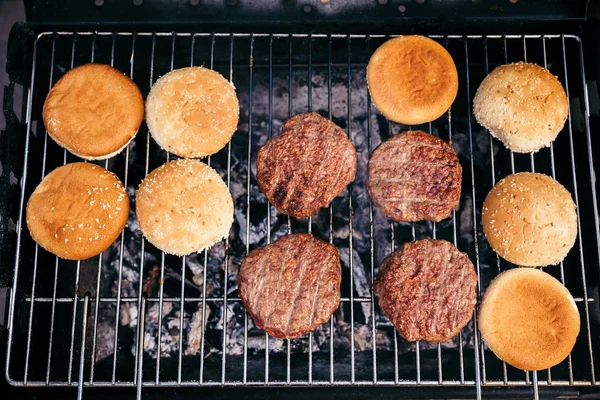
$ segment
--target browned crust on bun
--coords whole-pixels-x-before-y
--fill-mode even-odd
[[[492,71],[482,82],[477,91],[473,103],[473,112],[478,122],[512,151],[522,153],[535,152],[551,144],[563,128],[568,115],[568,100],[564,89],[556,76],[546,69],[535,64],[520,62],[501,66]]]
[[[29,199],[26,211],[27,226],[32,237],[41,247],[62,258],[73,260],[84,260],[99,254],[110,246],[115,241],[126,225],[129,212],[129,200],[126,189],[116,175],[97,165],[79,162],[62,166],[49,173],[37,187]]]
[[[340,299],[341,265],[336,247],[308,234],[285,235],[273,243],[250,252],[243,261],[240,267],[238,279],[238,287],[240,296],[244,305],[258,327],[266,331],[269,335],[279,338],[296,338],[314,330],[320,325],[328,321],[335,310],[339,307]]]
[[[388,218],[396,221],[413,222],[423,220],[440,221],[448,217],[459,204],[461,191],[462,169],[457,156],[451,145],[438,138],[421,131],[405,131],[386,140],[374,150],[368,165],[368,190],[373,202]]]
[[[144,103],[140,90],[132,80],[121,72],[109,65],[92,63],[71,69],[54,85],[48,94],[43,109],[44,124],[51,138],[76,156],[89,160],[110,158],[120,152],[136,135],[144,116]]]
[[[578,230],[576,207],[569,192],[558,182],[549,176],[537,173],[524,172],[510,175],[499,181],[488,194],[483,204],[482,213],[482,221],[483,231],[490,246],[503,258],[515,264],[528,267],[554,265],[560,263],[566,256],[575,243]]]
[[[486,344],[498,357],[514,367],[530,371],[547,369],[560,363],[567,357],[574,347],[580,328],[580,315],[573,298],[566,287],[551,275],[534,268],[516,268],[504,272],[494,279],[487,289],[479,309],[479,329]]]
[[[188,67],[171,71],[160,78],[152,87],[146,101],[146,121],[153,138],[164,149],[182,157],[200,158],[216,153],[230,141],[237,128],[239,116],[239,104],[234,85],[217,72],[203,67]]]
[[[384,259],[380,265],[378,276],[373,285],[373,290],[383,314],[387,316],[394,325],[402,337],[409,341],[425,340],[431,342],[443,342],[455,336],[471,320],[476,302],[476,293],[477,277],[473,265],[466,254],[461,252],[452,244],[444,240],[435,240],[425,239],[406,243]]]
[[[356,150],[342,129],[327,119],[314,112],[294,115],[283,124],[281,135],[272,138],[258,151],[256,165],[258,186],[279,212],[298,218],[306,218],[314,214],[319,208],[328,206],[333,200],[354,179],[356,171]]]
[[[425,36],[402,36],[388,40],[374,52],[367,66],[367,78],[369,90],[374,105],[383,115],[393,121],[407,125],[415,125],[432,121],[440,117],[449,109],[457,95],[458,87],[458,75],[453,59],[445,48],[435,41],[426,37]]]
[[[194,159],[179,159],[167,163],[150,172],[141,183],[136,196],[136,213],[142,232],[149,242],[166,253],[181,256],[200,251],[209,247],[228,236],[233,220],[234,209],[232,197],[227,186],[217,172],[206,164]]]

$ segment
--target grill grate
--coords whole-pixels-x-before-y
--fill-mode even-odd
[[[365,67],[373,50],[389,37],[381,35],[77,32],[41,32],[34,42],[30,89],[27,102],[25,148],[13,289],[11,293],[6,374],[14,386],[77,386],[80,392],[90,386],[137,386],[139,396],[142,386],[326,385],[472,386],[480,399],[483,386],[532,386],[536,398],[539,386],[596,385],[593,350],[598,331],[599,226],[589,122],[589,110],[581,40],[572,35],[431,36],[448,48],[458,67],[460,87],[457,99],[446,115],[431,123],[416,127],[453,142],[465,171],[461,205],[446,222],[390,223],[370,204],[364,186],[364,174],[369,154],[381,140],[406,128],[381,118],[374,109],[367,93]],[[229,240],[191,259],[166,256],[144,241],[133,218],[117,243],[96,259],[79,262],[62,261],[35,245],[22,222],[27,199],[42,177],[56,166],[78,160],[49,140],[41,120],[41,107],[48,90],[70,67],[92,61],[112,64],[136,81],[145,95],[157,78],[170,70],[190,65],[204,65],[220,72],[236,84],[241,110],[239,130],[226,148],[206,161],[219,171],[234,194],[237,218]],[[582,315],[582,329],[575,348],[567,360],[551,370],[531,373],[519,371],[498,360],[479,338],[476,319],[456,338],[443,344],[406,343],[379,312],[368,286],[382,258],[404,241],[426,237],[447,239],[469,254],[479,274],[479,299],[493,276],[511,266],[493,253],[482,236],[479,216],[483,199],[496,181],[512,172],[529,170],[546,173],[558,179],[574,195],[580,222],[577,244],[561,266],[545,268],[569,287]],[[343,265],[342,304],[330,322],[302,339],[281,341],[259,334],[241,307],[236,288],[237,264],[246,253],[286,233],[308,231],[339,246]],[[359,159],[357,180],[326,209],[304,222],[280,215],[260,194],[252,170],[257,148],[278,131],[284,118],[301,111],[319,111],[343,127],[356,146]],[[497,65],[520,60],[535,62],[549,68],[563,83],[571,102],[569,120],[554,145],[531,156],[510,153],[472,120],[471,99],[482,78]],[[142,177],[171,157],[156,146],[144,125],[123,154],[98,163],[116,173],[128,187],[131,199]],[[188,353],[193,331],[202,333],[197,352]],[[164,330],[165,316],[177,310]],[[113,318],[110,324],[101,322],[106,312]],[[208,323],[216,326],[209,337]],[[152,277],[160,284],[153,290]]]

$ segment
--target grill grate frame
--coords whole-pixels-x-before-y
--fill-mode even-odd
[[[589,376],[574,369],[572,356],[568,356],[568,379],[552,379],[551,371],[546,372],[547,379],[538,379],[538,373],[523,373],[523,379],[509,378],[509,369],[505,363],[500,363],[502,374],[499,378],[493,371],[488,371],[487,365],[496,357],[487,350],[474,329],[474,347],[465,342],[462,333],[458,337],[459,379],[444,379],[442,346],[437,344],[437,355],[422,351],[418,341],[414,347],[416,377],[409,379],[400,372],[399,342],[401,340],[393,330],[393,377],[382,379],[378,374],[378,356],[375,333],[379,319],[372,293],[369,296],[354,295],[353,255],[346,260],[351,272],[342,285],[350,285],[349,296],[342,296],[342,304],[348,304],[349,316],[346,316],[354,332],[355,304],[370,303],[374,323],[372,323],[372,380],[356,378],[355,340],[350,340],[349,357],[342,357],[340,362],[330,339],[329,379],[313,379],[313,346],[311,344],[307,362],[308,373],[306,379],[291,378],[294,365],[297,365],[297,355],[292,351],[292,341],[286,340],[285,379],[270,379],[269,340],[265,335],[264,380],[248,379],[248,314],[244,314],[244,352],[241,379],[229,379],[227,351],[221,352],[220,379],[205,379],[205,340],[200,348],[198,380],[183,379],[183,346],[178,346],[176,379],[163,379],[159,354],[152,379],[144,370],[149,360],[144,356],[143,346],[135,345],[133,380],[124,380],[118,376],[117,357],[120,349],[112,354],[110,379],[97,380],[95,375],[96,362],[91,362],[97,346],[97,317],[101,304],[116,304],[113,346],[119,339],[120,313],[122,303],[136,303],[143,316],[148,304],[159,303],[159,320],[163,319],[163,304],[178,302],[182,310],[186,303],[202,303],[202,311],[208,303],[225,303],[223,321],[227,321],[227,303],[240,301],[239,297],[228,295],[229,279],[223,279],[223,297],[206,296],[206,285],[202,285],[202,294],[195,297],[185,295],[185,256],[182,260],[180,297],[166,296],[161,284],[158,296],[142,296],[142,290],[138,290],[137,296],[122,296],[122,290],[117,290],[115,297],[83,295],[79,293],[81,262],[77,262],[70,296],[58,293],[65,283],[59,283],[59,269],[67,268],[63,260],[55,259],[51,296],[36,295],[39,286],[49,287],[49,282],[38,282],[38,254],[45,252],[36,245],[33,266],[21,263],[23,243],[32,241],[22,228],[24,205],[33,187],[40,181],[28,182],[29,156],[39,157],[40,155],[29,151],[30,140],[38,140],[33,123],[42,124],[34,104],[41,100],[34,94],[39,91],[48,92],[36,87],[36,81],[44,73],[38,54],[42,48],[50,49],[48,91],[58,74],[54,67],[57,41],[72,40],[70,68],[81,60],[80,54],[89,54],[87,61],[109,62],[94,56],[102,46],[99,42],[110,40],[110,64],[114,65],[116,48],[130,39],[129,71],[124,71],[139,84],[145,80],[150,86],[159,78],[155,70],[157,40],[171,40],[170,69],[184,64],[180,53],[177,53],[176,44],[181,40],[190,41],[189,64],[194,66],[196,41],[209,41],[210,51],[203,59],[207,66],[216,67],[215,47],[218,40],[228,47],[224,47],[229,60],[223,65],[232,81],[235,74],[249,74],[248,87],[238,87],[238,93],[248,92],[248,104],[240,104],[242,110],[247,110],[247,171],[252,171],[253,117],[256,118],[257,112],[253,107],[253,78],[258,68],[268,69],[268,127],[265,130],[269,138],[273,135],[273,102],[285,96],[274,94],[274,69],[289,69],[288,112],[291,115],[296,112],[292,103],[294,69],[307,69],[307,111],[313,110],[313,73],[314,68],[327,68],[327,99],[329,119],[333,117],[332,78],[334,69],[347,69],[347,79],[345,82],[348,104],[351,104],[355,88],[352,81],[352,69],[363,67],[368,59],[355,60],[352,56],[356,42],[365,47],[367,56],[377,47],[371,43],[385,40],[385,35],[186,33],[183,32],[144,33],[144,32],[74,32],[74,31],[40,32],[33,44],[33,64],[27,102],[25,152],[24,156],[19,219],[17,224],[17,252],[9,310],[9,340],[5,375],[13,386],[77,386],[80,391],[87,386],[138,386],[327,385],[474,386],[479,399],[482,386],[532,386],[535,397],[538,393],[538,386],[596,385],[590,308],[598,300],[589,295],[586,279],[590,274],[598,275],[598,260],[600,259],[600,235],[598,226],[598,206],[594,187],[589,108],[581,41],[576,35],[462,35],[429,36],[452,48],[456,63],[464,66],[464,75],[459,76],[460,85],[466,89],[455,102],[466,102],[466,115],[464,110],[454,110],[454,107],[442,119],[447,123],[446,139],[452,139],[453,119],[462,118],[468,128],[468,165],[463,162],[464,171],[470,177],[470,187],[464,185],[463,196],[470,194],[473,223],[468,230],[474,244],[466,247],[459,244],[459,236],[469,233],[460,227],[455,210],[452,216],[452,238],[461,251],[466,251],[476,266],[480,280],[478,286],[479,300],[486,283],[481,282],[479,205],[486,192],[479,192],[480,180],[491,179],[492,185],[500,174],[496,168],[501,160],[496,157],[502,146],[498,141],[489,137],[489,151],[491,168],[488,178],[476,177],[478,148],[473,136],[479,134],[469,108],[478,82],[474,82],[472,69],[484,64],[486,73],[491,70],[489,46],[501,47],[503,62],[517,61],[509,52],[519,47],[523,60],[542,49],[543,65],[549,67],[556,75],[562,69],[563,83],[568,95],[579,98],[583,103],[578,110],[572,105],[562,138],[568,130],[569,156],[572,188],[569,187],[580,212],[579,191],[587,193],[585,201],[590,201],[595,224],[595,239],[582,238],[582,225],[591,221],[591,214],[579,215],[579,237],[573,252],[578,250],[581,296],[575,297],[582,313],[582,330],[578,342],[582,341],[588,352],[573,354],[579,359],[588,358]],[[30,360],[32,360],[32,336],[36,335],[35,304],[51,303],[45,379],[29,379]],[[367,130],[353,128],[352,107],[348,105],[346,118],[348,135],[353,141],[360,137],[368,142],[368,153],[374,148],[373,135],[375,114],[369,96],[367,98]],[[56,335],[69,337],[68,354],[68,372],[65,379],[53,379],[51,366],[54,357],[58,357],[53,344]],[[150,67],[148,77],[135,75],[136,43],[141,40],[151,41]],[[389,223],[390,241],[389,250],[392,251],[407,236],[418,237],[414,224]],[[375,211],[371,203],[368,204],[370,261],[367,273],[372,281],[378,261],[375,249]],[[121,170],[115,171],[119,164],[108,160],[98,163],[118,173],[127,187],[131,165],[137,161],[130,159],[130,144],[122,155]],[[134,141],[135,145],[143,144],[145,138],[145,174],[157,164],[150,152],[152,140],[144,125]],[[70,327],[55,326],[57,309],[60,304],[72,305]],[[274,64],[273,44],[287,41],[288,64]],[[562,65],[548,66],[547,47],[550,43],[562,50]],[[15,335],[22,332],[17,319],[28,308],[24,349],[15,344]],[[268,45],[268,64],[255,65],[253,60],[256,45]],[[588,171],[576,168],[576,146],[586,146]],[[566,156],[551,146],[548,152],[550,158],[550,172],[555,177],[559,168],[555,164]],[[308,44],[307,64],[295,60],[295,45],[301,39]],[[239,228],[245,230],[245,251],[252,249],[249,241],[251,204],[249,194],[246,202],[246,226]],[[248,45],[250,61],[244,64],[235,56],[238,48],[233,45],[241,41]],[[127,238],[121,233],[117,286],[119,289],[123,282],[123,246]],[[42,177],[49,171],[46,165],[51,144],[46,133],[43,137]],[[232,142],[226,148],[226,167],[223,171],[229,188],[231,181]],[[308,220],[306,227],[295,225],[297,222],[287,216],[288,232],[306,229],[312,231],[313,217]],[[422,378],[422,364],[435,364],[438,378]],[[354,218],[348,218],[348,254],[353,254]],[[327,59],[325,64],[314,64],[313,50],[326,48]],[[268,204],[266,243],[272,241],[271,220],[276,211]],[[510,173],[518,170],[523,163],[522,156],[509,155]],[[332,205],[325,216],[329,218],[329,242],[334,242],[334,214]],[[350,363],[350,375],[341,379],[335,375],[340,363]],[[484,60],[469,60],[469,49],[483,47]],[[95,315],[92,332],[89,332],[93,342],[89,352],[87,348],[88,321],[92,311]],[[577,174],[589,174],[590,188],[579,189]],[[144,265],[146,242],[142,239],[140,244],[140,277],[147,265]],[[224,277],[229,275],[230,259],[228,255],[229,239],[225,240]],[[103,257],[98,258],[96,293],[100,293]],[[539,155],[530,155],[529,170],[540,170]],[[344,206],[351,217],[355,212],[353,195],[348,197]],[[472,371],[465,371],[465,352],[473,353]],[[160,256],[160,281],[164,283],[166,263],[165,255]],[[22,374],[15,371],[15,359],[26,356]],[[565,266],[551,268],[566,283]],[[333,62],[332,54],[340,50],[347,62]],[[569,55],[580,65],[579,71],[568,68]],[[399,130],[398,124],[387,123],[388,136]],[[247,194],[252,190],[252,176],[248,174],[245,183]],[[416,223],[431,226],[430,237],[437,237],[437,224]],[[583,124],[583,130],[574,126],[572,110]],[[206,277],[209,252],[204,252],[203,278]],[[496,256],[497,270],[505,269],[507,264]],[[144,322],[138,326],[136,344],[144,332]],[[62,163],[76,160],[63,150]],[[91,41],[91,48],[78,45],[78,39]],[[222,348],[226,348],[228,338],[225,332],[221,338]],[[330,338],[334,329],[334,318],[328,323]],[[457,49],[463,48],[462,60],[456,58]],[[432,123],[420,128],[433,133]],[[158,329],[158,343],[161,343],[162,329]],[[180,313],[180,327],[184,322],[184,313]],[[573,290],[574,284],[567,282],[569,289]],[[203,327],[206,315],[202,313]],[[565,168],[559,170],[564,176]],[[312,344],[312,333],[308,335]],[[74,380],[73,371],[78,373]],[[353,193],[353,185],[348,190]]]

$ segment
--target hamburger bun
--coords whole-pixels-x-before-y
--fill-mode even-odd
[[[528,267],[554,265],[561,262],[575,243],[578,230],[576,207],[569,192],[559,183],[551,177],[537,173],[524,172],[507,176],[496,184],[488,194],[483,204],[482,215],[483,231],[490,245],[501,257],[515,264]]]
[[[497,276],[487,288],[479,309],[479,329],[486,344],[500,359],[517,368],[531,371],[547,369],[556,365],[563,361],[574,347],[580,328],[580,316],[573,298],[566,287],[559,281],[550,275],[540,270],[532,268],[516,268],[504,272]]]
[[[452,58],[445,48],[435,41],[423,36],[402,36],[389,40],[379,47],[372,56],[367,67],[367,78],[369,90],[374,105],[383,115],[393,121],[407,125],[415,125],[435,120],[445,113],[449,109],[457,95],[458,87],[458,76],[455,64]]]
[[[219,73],[203,67],[187,67],[170,72],[160,78],[152,87],[146,101],[146,119],[148,127],[155,141],[164,149],[181,157],[199,158],[216,153],[228,143],[237,128],[239,113],[239,105],[234,86]]]
[[[78,157],[89,160],[106,159],[114,156],[124,149],[137,133],[144,116],[144,103],[140,90],[132,80],[121,72],[108,65],[91,63],[77,67],[67,72],[51,89],[44,103],[43,112],[44,124],[50,137],[60,145]]]
[[[155,246],[166,253],[182,256],[208,248],[228,235],[233,221],[233,201],[227,186],[216,171],[200,161],[191,159],[180,159],[163,165],[149,173],[140,185],[136,199],[136,212],[140,227],[145,237]]]
[[[41,247],[62,258],[73,260],[83,260],[99,254],[106,249],[115,241],[126,225],[129,212],[129,201],[125,187],[116,175],[97,165],[79,162],[62,166],[49,173],[36,188],[27,203],[26,220],[31,236]]]
[[[498,67],[483,80],[476,93],[473,104],[474,115],[479,123],[489,131],[491,135],[499,139],[506,147],[515,152],[522,153],[535,152],[551,144],[563,128],[568,115],[568,101],[565,91],[557,78],[546,69],[535,64],[520,62]]]

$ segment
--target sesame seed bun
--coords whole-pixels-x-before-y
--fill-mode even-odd
[[[453,59],[443,46],[431,39],[421,36],[401,36],[389,40],[379,47],[372,56],[367,67],[367,78],[369,90],[374,105],[384,116],[396,122],[408,125],[415,125],[435,120],[445,113],[450,107],[456,97],[458,89],[458,75]]]
[[[199,158],[216,153],[228,143],[237,128],[239,116],[239,105],[234,86],[217,72],[201,67],[189,67],[172,71],[159,79],[152,87],[146,102],[146,119],[150,132],[157,143],[164,149],[181,157]]]
[[[520,62],[498,67],[483,80],[476,93],[473,104],[474,115],[479,123],[489,131],[491,135],[503,142],[506,147],[515,152],[524,153],[535,152],[551,144],[563,128],[568,115],[568,101],[565,91],[557,78],[546,69],[535,64]]]
[[[56,169],[47,175],[37,187],[27,203],[26,216],[27,225],[32,237],[40,246],[62,258],[73,260],[83,260],[99,254],[106,249],[115,241],[126,225],[129,212],[129,199],[125,188],[116,175],[97,165],[82,162],[67,164]]]
[[[479,311],[479,329],[486,344],[498,357],[514,367],[530,371],[547,369],[560,363],[568,356],[575,344],[580,328],[580,316],[573,298],[566,287],[551,275],[534,268],[515,268],[502,273],[495,278],[485,292]]]
[[[135,83],[120,71],[107,65],[91,63],[77,67],[67,72],[50,91],[43,106],[43,121],[50,137],[73,154],[84,159],[93,160],[109,158],[117,154],[126,147],[136,134],[143,119],[144,111],[144,102],[139,89]]]
[[[213,169],[200,161],[191,159],[181,159],[164,164],[148,174],[139,187],[136,199],[136,212],[142,232],[151,243],[164,252],[181,256],[206,249],[227,236],[233,221],[233,202],[230,192],[218,173]]]
[[[575,242],[578,229],[576,207],[569,192],[559,183],[551,177],[537,173],[524,172],[510,175],[498,182],[488,194],[483,204],[482,215],[483,231],[491,247],[502,257],[508,261],[521,266],[544,266],[557,264],[563,260]]]

